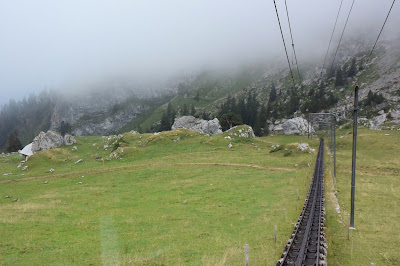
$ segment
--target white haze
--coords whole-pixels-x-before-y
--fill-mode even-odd
[[[132,82],[161,79],[173,74],[208,67],[227,67],[244,63],[274,60],[286,61],[274,7],[273,0],[107,0],[35,0],[0,0],[0,104],[6,103],[9,98],[20,98],[31,92],[37,92],[45,88],[69,91],[86,88],[110,79],[128,79]],[[304,62],[312,60],[322,61],[327,48],[340,0],[313,0],[305,1],[287,0],[296,50],[300,66]],[[372,46],[393,0],[356,0],[353,9],[345,35],[348,39],[359,32],[367,33]],[[384,32],[387,36],[394,33],[400,21],[400,4],[395,4]],[[290,39],[285,8],[283,0],[276,0],[284,32],[286,44],[290,49]],[[333,43],[335,47],[352,1],[344,0],[342,9]]]

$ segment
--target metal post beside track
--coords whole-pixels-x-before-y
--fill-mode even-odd
[[[358,84],[356,84],[354,92],[354,108],[353,113],[354,111],[353,124],[353,137],[352,158],[352,169],[351,190],[351,213],[350,224],[351,228],[355,229],[354,222],[354,213],[355,193],[355,184],[356,164],[356,153],[357,133],[357,128],[358,108]]]

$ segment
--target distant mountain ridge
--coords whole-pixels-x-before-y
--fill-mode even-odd
[[[68,130],[75,135],[105,135],[132,130],[143,132],[157,131],[162,117],[170,103],[176,116],[184,115],[188,108],[195,116],[213,118],[219,115],[220,107],[227,99],[228,95],[237,100],[244,98],[249,91],[255,93],[259,102],[269,109],[268,123],[291,117],[294,110],[303,112],[334,111],[351,108],[353,89],[357,80],[360,86],[360,114],[364,125],[376,129],[386,123],[396,129],[400,122],[400,39],[380,41],[370,61],[366,63],[371,47],[360,41],[348,41],[341,46],[332,69],[322,69],[320,65],[315,63],[300,66],[301,79],[294,73],[296,85],[293,86],[286,64],[265,63],[241,66],[229,70],[205,71],[168,80],[150,93],[144,93],[145,89],[139,90],[126,88],[105,89],[68,96],[55,92],[44,92],[36,96],[32,95],[18,102],[12,101],[1,109],[0,118],[0,150],[5,150],[8,137],[14,130],[18,131],[22,143],[27,144],[41,131],[51,130],[60,131],[62,125],[68,125]],[[276,102],[268,104],[272,86],[277,90]]]

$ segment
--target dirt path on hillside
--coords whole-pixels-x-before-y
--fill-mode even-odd
[[[47,179],[71,177],[78,177],[84,175],[91,175],[100,174],[122,170],[126,170],[142,168],[149,167],[159,167],[182,166],[211,166],[234,167],[253,168],[255,169],[271,171],[294,171],[297,169],[291,168],[277,167],[252,164],[238,163],[220,163],[217,162],[213,163],[183,163],[161,164],[150,164],[152,163],[129,165],[109,168],[103,169],[92,169],[85,171],[77,171],[66,173],[55,174],[51,174],[40,176],[34,176],[0,181],[0,184],[12,183],[19,182],[30,181],[47,178]]]

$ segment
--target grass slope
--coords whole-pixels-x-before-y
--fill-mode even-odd
[[[36,265],[51,264],[112,264],[157,265],[236,265],[244,263],[244,243],[250,244],[250,264],[255,265],[275,265],[298,217],[310,181],[315,155],[296,150],[296,143],[307,139],[299,136],[274,136],[249,140],[236,138],[232,140],[226,139],[225,135],[209,136],[186,130],[177,130],[156,135],[152,134],[133,135],[127,132],[118,150],[124,159],[107,160],[112,150],[103,150],[103,145],[114,141],[99,137],[78,137],[77,151],[68,146],[37,153],[28,162],[28,170],[24,172],[16,167],[20,160],[18,154],[0,158],[1,173],[13,172],[13,175],[1,176],[0,183],[0,235],[0,264]],[[360,129],[357,150],[356,211],[355,224],[357,231],[351,231],[348,241],[346,226],[350,205],[351,147],[352,135],[346,135],[348,130],[338,131],[337,170],[336,187],[332,178],[332,159],[326,155],[326,194],[328,258],[329,265],[364,265],[374,262],[378,265],[398,265],[400,261],[398,250],[400,235],[399,217],[400,171],[400,131],[373,131]],[[278,242],[274,244],[274,224],[278,224]],[[285,147],[272,152],[271,144]],[[340,215],[335,211],[337,198],[341,211]],[[300,200],[296,202],[296,189],[300,189]],[[310,142],[315,148],[319,142],[315,139]],[[74,164],[78,159],[84,159],[80,164]],[[231,142],[233,149],[226,147]],[[52,174],[50,168],[56,169]]]
[[[21,158],[17,155],[0,158],[2,173],[11,172],[15,175],[1,176],[0,198],[0,233],[2,237],[0,241],[0,264],[36,265],[51,264],[100,264],[169,265],[207,265],[242,264],[244,260],[243,244],[250,244],[250,264],[255,265],[272,265],[277,261],[296,221],[306,193],[311,174],[308,164],[314,161],[316,155],[298,151],[295,144],[306,138],[298,136],[277,136],[250,140],[236,138],[232,140],[226,139],[225,135],[209,136],[186,130],[177,130],[156,135],[150,134],[134,135],[126,133],[119,149],[123,159],[107,160],[112,150],[103,150],[103,145],[111,141],[100,137],[78,137],[77,151],[67,147],[40,152],[31,157],[27,163],[29,169],[25,172],[16,168]],[[286,149],[270,153],[274,144],[285,145]],[[274,242],[274,224],[278,225],[278,243]],[[300,201],[296,201],[296,188],[300,193]],[[78,159],[83,159],[82,163],[74,164]],[[317,140],[313,140],[312,145],[317,147]],[[56,169],[53,173],[48,172],[50,168]],[[232,149],[227,148],[229,143],[233,145]]]
[[[399,251],[400,243],[400,209],[399,205],[400,199],[400,131],[374,131],[362,129],[358,131],[357,150],[355,201],[355,230],[350,231],[350,240],[347,239],[347,227],[350,210],[351,176],[351,157],[352,135],[345,135],[346,131],[339,131],[337,142],[337,169],[336,188],[330,172],[334,172],[331,166],[333,161],[327,157],[326,172],[327,224],[327,234],[329,242],[328,257],[328,265],[368,265],[372,263],[379,265],[400,265],[400,255]],[[337,214],[334,194],[337,190],[337,199],[342,213]]]

